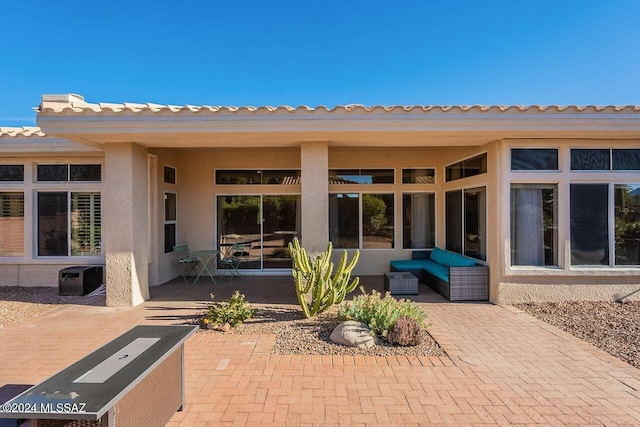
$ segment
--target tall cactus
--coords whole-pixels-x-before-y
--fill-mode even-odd
[[[359,250],[355,252],[351,261],[347,266],[347,251],[343,251],[338,267],[333,276],[334,264],[330,262],[332,251],[332,242],[328,244],[327,251],[317,256],[314,262],[307,254],[305,249],[300,246],[298,239],[294,238],[289,244],[289,248],[293,261],[293,267],[292,274],[295,280],[297,296],[302,309],[306,317],[310,318],[329,309],[333,305],[342,302],[347,293],[351,292],[359,285],[359,277],[355,277],[349,284],[351,273],[359,258]]]

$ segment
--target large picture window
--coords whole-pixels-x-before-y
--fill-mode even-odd
[[[38,256],[97,256],[101,254],[101,202],[100,193],[96,192],[38,192],[38,232]]]
[[[486,192],[484,187],[447,192],[445,196],[446,224],[446,232],[445,241],[446,249],[466,255],[481,260],[486,260]]]
[[[24,256],[24,193],[11,192],[9,193],[0,193],[0,256]]]
[[[410,194],[403,194],[402,205],[403,209],[402,213],[403,221],[403,248],[408,249],[420,249],[431,248],[435,246],[435,195],[432,193],[412,193]]]
[[[543,266],[557,265],[558,242],[557,225],[557,185],[512,184],[511,189],[511,264],[523,266]]]
[[[337,248],[390,249],[394,247],[394,194],[374,194],[340,193],[329,195],[329,224],[330,234],[329,238]]]

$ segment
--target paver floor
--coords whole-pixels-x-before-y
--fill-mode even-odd
[[[186,343],[186,410],[175,414],[169,426],[240,425],[515,425],[640,425],[640,371],[592,346],[513,308],[488,304],[424,303],[433,325],[429,330],[450,357],[356,357],[279,355],[269,354],[275,336],[198,333]],[[181,322],[195,314],[194,303],[152,300],[136,308],[112,308],[96,306],[69,306],[0,330],[0,401],[6,400],[29,386],[41,381],[129,329],[136,324],[161,324]]]

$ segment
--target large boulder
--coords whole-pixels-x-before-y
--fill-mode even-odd
[[[365,323],[354,321],[345,321],[336,327],[330,336],[330,340],[335,343],[347,346],[367,349],[372,347],[377,344],[377,339],[371,335],[369,327]]]

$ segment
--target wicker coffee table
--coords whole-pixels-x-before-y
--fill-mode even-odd
[[[406,272],[390,272],[384,274],[384,287],[386,291],[390,291],[392,295],[418,295],[418,279],[413,274]]]

